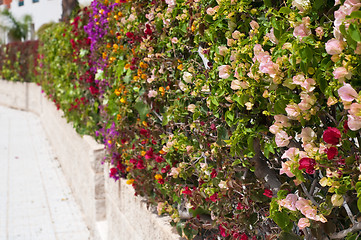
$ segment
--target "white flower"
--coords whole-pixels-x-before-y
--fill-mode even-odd
[[[191,83],[192,78],[192,74],[188,72],[184,72],[183,76],[183,80],[187,83]]]

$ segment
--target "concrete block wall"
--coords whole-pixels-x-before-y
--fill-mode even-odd
[[[159,217],[155,212],[148,209],[142,198],[134,196],[134,191],[132,187],[125,184],[125,180],[115,181],[109,178],[109,167],[101,164],[104,154],[103,145],[99,144],[90,136],[81,136],[76,133],[71,123],[67,123],[62,112],[57,110],[54,104],[43,95],[40,87],[33,83],[22,83],[0,80],[0,104],[9,107],[33,112],[39,116],[55,154],[60,162],[62,169],[73,192],[74,197],[81,208],[86,222],[92,234],[92,239],[97,240],[177,240],[181,239],[169,222],[169,217]]]

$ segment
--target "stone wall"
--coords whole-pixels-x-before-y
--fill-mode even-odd
[[[99,144],[90,136],[81,136],[76,133],[71,123],[67,123],[61,111],[57,110],[54,104],[43,95],[40,87],[33,83],[19,83],[0,80],[0,104],[9,107],[33,112],[39,116],[55,154],[62,167],[62,169],[73,192],[74,197],[81,208],[86,222],[92,234],[92,239],[97,240],[148,240],[177,240],[181,239],[174,228],[170,226],[168,217],[158,217],[154,211],[149,210],[142,198],[134,196],[134,190],[122,180],[116,182],[108,177],[109,167],[101,164],[104,154],[103,145]]]

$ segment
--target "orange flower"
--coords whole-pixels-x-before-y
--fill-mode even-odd
[[[129,69],[131,65],[130,64],[126,64],[124,67],[125,69]]]
[[[181,65],[178,65],[177,69],[182,71],[183,69],[183,64],[179,64]]]
[[[157,180],[163,179],[162,175],[158,174],[156,174],[155,177],[156,181]]]
[[[126,182],[126,184],[131,185],[133,184],[135,180],[133,179],[128,179]]]

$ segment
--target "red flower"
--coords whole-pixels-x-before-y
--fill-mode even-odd
[[[328,160],[330,160],[334,159],[334,157],[338,155],[338,151],[336,147],[331,147],[327,149],[326,150]]]
[[[93,86],[91,86],[90,85],[89,90],[93,96],[94,95],[95,95],[99,93],[99,90]]]
[[[266,197],[272,198],[273,194],[273,192],[271,190],[267,189],[265,189],[263,195],[268,196]]]
[[[221,225],[219,225],[219,230],[222,237],[225,237],[229,235],[229,234],[226,233],[226,229]]]
[[[119,171],[115,168],[110,168],[109,178],[110,177],[115,179],[119,178],[117,176],[118,172]]]
[[[299,170],[306,169],[306,173],[310,174],[314,174],[315,170],[314,167],[316,163],[314,159],[308,158],[303,158],[299,160]]]
[[[164,162],[164,158],[161,156],[156,156],[155,161],[159,163]]]
[[[160,184],[164,184],[165,183],[164,179],[158,179],[158,183]]]
[[[323,139],[325,142],[333,145],[337,145],[340,141],[341,135],[340,131],[336,128],[332,127],[327,127],[329,128],[325,130],[323,134]]]
[[[243,210],[245,207],[240,203],[238,203],[236,209],[239,210]]]
[[[240,240],[248,240],[249,238],[248,237],[244,232],[241,236]]]
[[[210,175],[211,175],[211,178],[215,178],[217,175],[217,173],[215,169],[213,169]]]
[[[184,190],[183,189],[182,194],[187,195],[192,195],[192,192],[188,187],[187,185]]]
[[[218,198],[218,194],[217,193],[213,193],[215,194],[211,195],[209,199],[213,202],[217,202]]]
[[[212,131],[213,129],[213,131],[216,130],[216,126],[213,122],[210,127]]]
[[[345,133],[347,133],[348,129],[349,130],[348,122],[346,119],[343,126],[344,130],[342,131]]]
[[[151,148],[146,152],[145,159],[149,160],[147,159],[153,159],[154,158],[153,149]]]
[[[128,38],[134,38],[134,33],[130,32],[127,32],[126,35]]]
[[[140,132],[140,134],[144,136],[148,135],[148,131],[145,129],[141,129]]]
[[[139,160],[136,166],[138,169],[144,169],[145,167],[143,161],[144,160]]]

